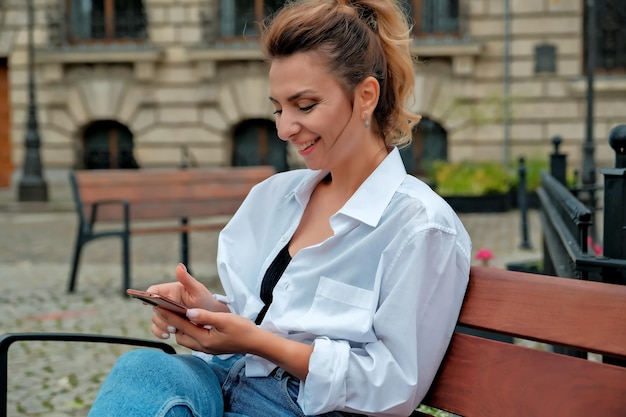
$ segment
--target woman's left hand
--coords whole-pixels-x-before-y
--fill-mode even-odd
[[[158,337],[163,337],[159,329],[167,328],[175,334],[177,343],[190,349],[211,354],[240,353],[253,353],[255,337],[260,331],[252,321],[244,317],[232,313],[214,312],[196,308],[187,310],[188,320],[161,308],[155,308],[156,314],[153,319],[153,333]]]

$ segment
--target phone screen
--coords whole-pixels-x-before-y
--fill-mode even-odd
[[[182,304],[175,301],[159,294],[153,293],[137,290],[131,289],[127,289],[127,294],[134,298],[138,299],[148,304],[161,307],[173,312],[187,319],[186,315],[187,307]]]

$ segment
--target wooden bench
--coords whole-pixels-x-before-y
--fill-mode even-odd
[[[626,416],[626,368],[593,361],[496,341],[456,332],[434,382],[423,404],[464,416],[560,416],[565,417],[588,416]],[[626,286],[509,271],[494,268],[472,267],[469,285],[458,323],[467,327],[580,350],[605,355],[612,358],[626,358]],[[412,416],[425,415],[417,412]]]
[[[492,340],[456,332],[437,376],[423,404],[464,416],[538,416],[564,417],[593,416],[626,416],[626,368],[608,364]],[[509,271],[494,268],[472,267],[468,289],[458,323],[471,328],[490,331],[555,345],[563,345],[616,358],[626,358],[626,326],[623,321],[626,308],[626,286]],[[7,386],[7,352],[10,344],[19,340],[76,340],[77,335],[34,334],[7,334],[0,337],[0,384]],[[83,336],[79,340],[112,342],[108,336]],[[5,404],[0,411],[0,417],[6,417],[6,393],[0,392],[0,404]],[[411,417],[428,415],[416,411]],[[171,347],[161,344],[164,350],[171,352]],[[126,338],[115,338],[115,342],[123,342]],[[149,346],[159,347],[157,340]],[[140,344],[134,339],[129,344]]]
[[[181,262],[189,264],[189,249],[188,232],[202,230],[219,230],[225,225],[224,221],[191,224],[191,219],[210,218],[214,216],[233,215],[252,187],[275,172],[273,167],[267,166],[246,167],[171,169],[74,171],[69,174],[78,220],[77,235],[68,287],[69,292],[74,292],[80,258],[84,244],[94,240],[109,237],[122,238],[123,292],[130,287],[130,236],[151,233],[181,233]],[[95,227],[105,222],[114,222],[115,226],[103,229]]]

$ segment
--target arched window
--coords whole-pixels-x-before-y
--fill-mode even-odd
[[[66,19],[69,23],[67,30],[68,41],[73,43],[82,42],[101,42],[137,40],[147,39],[146,16],[142,0],[66,0]]]
[[[413,140],[410,146],[401,150],[401,155],[406,169],[408,173],[418,176],[426,175],[436,160],[447,160],[447,133],[443,127],[428,117],[423,117],[418,124],[413,130]]]
[[[133,135],[127,127],[115,121],[99,121],[93,123],[87,127],[84,133],[83,158],[83,166],[87,169],[130,169],[139,167],[133,155]]]
[[[246,120],[236,127],[234,131],[234,136],[233,157],[232,162],[234,166],[272,165],[279,172],[288,170],[287,157],[287,147],[286,142],[279,139],[275,125],[273,121],[262,119]]]

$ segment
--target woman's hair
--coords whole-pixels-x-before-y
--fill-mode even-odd
[[[262,30],[262,48],[269,59],[287,57],[299,52],[317,52],[342,85],[347,95],[353,100],[356,86],[369,76],[375,77],[380,85],[380,98],[373,115],[373,125],[383,137],[387,145],[404,145],[411,142],[411,127],[419,121],[419,117],[406,109],[407,102],[414,92],[413,60],[410,53],[410,30],[404,13],[395,0],[297,0],[289,2],[274,16],[264,23]]]

